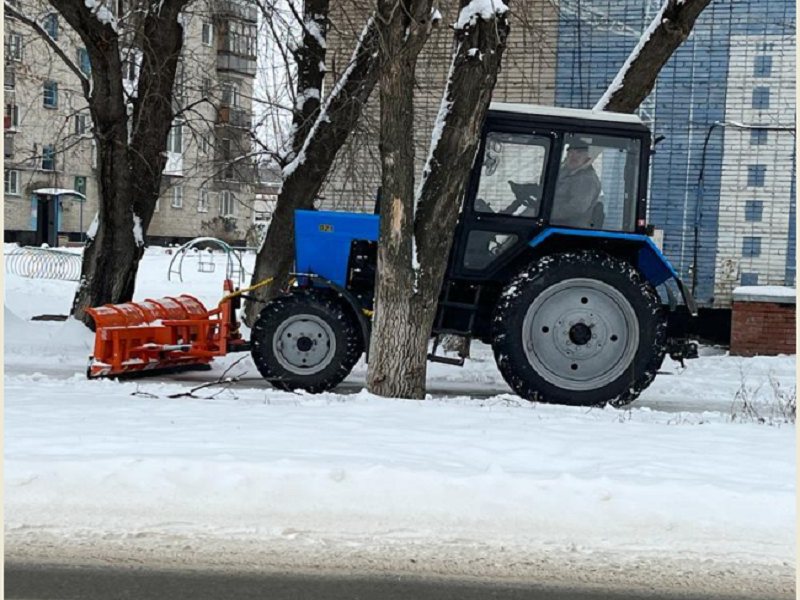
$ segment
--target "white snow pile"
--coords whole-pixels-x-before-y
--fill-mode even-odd
[[[362,363],[338,391],[316,396],[275,391],[262,381],[249,357],[231,369],[234,383],[192,391],[198,385],[214,382],[240,355],[220,360],[212,372],[189,373],[123,382],[86,380],[85,369],[94,336],[79,323],[30,322],[31,315],[67,311],[76,284],[7,277],[5,320],[5,536],[7,556],[62,556],[178,560],[182,557],[232,563],[438,570],[443,573],[529,576],[560,565],[589,577],[689,577],[704,573],[733,586],[749,573],[766,585],[793,586],[795,551],[795,426],[775,408],[776,388],[794,390],[796,372],[795,357],[735,358],[708,348],[684,369],[669,360],[652,386],[627,410],[577,408],[532,404],[515,397],[499,376],[488,347],[478,344],[465,369],[431,364],[427,402],[382,399],[363,392],[365,367]],[[137,299],[191,293],[210,305],[220,297],[222,273],[183,272],[184,283],[166,280],[170,255],[149,248],[139,271]],[[742,418],[741,397],[769,419]]]
[[[734,300],[737,296],[744,297],[760,297],[781,299],[796,298],[796,289],[792,287],[780,286],[738,286],[733,291]]]

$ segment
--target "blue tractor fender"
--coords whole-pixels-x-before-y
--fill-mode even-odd
[[[652,285],[656,287],[666,282],[670,279],[674,280],[683,297],[687,307],[694,317],[698,314],[696,302],[691,293],[685,287],[678,273],[648,235],[588,230],[579,230],[563,228],[548,228],[528,243],[532,247],[537,247],[550,238],[561,236],[567,236],[599,239],[611,241],[617,240],[638,246],[638,251],[635,265]]]

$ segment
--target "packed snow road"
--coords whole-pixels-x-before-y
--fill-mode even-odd
[[[231,356],[208,372],[123,382],[85,380],[85,367],[93,336],[78,323],[29,322],[31,315],[66,313],[74,284],[7,278],[5,301],[5,506],[7,555],[17,558],[131,561],[244,568],[343,568],[364,571],[522,578],[530,581],[651,586],[655,589],[729,591],[759,597],[793,597],[795,550],[795,428],[781,404],[795,387],[795,357],[740,359],[709,352],[683,369],[673,363],[629,410],[592,410],[527,403],[510,394],[497,373],[488,348],[480,346],[465,370],[435,364],[430,373],[431,398],[424,402],[383,399],[362,392],[363,364],[338,392],[315,396],[275,391],[259,380],[248,357],[229,371],[238,382],[191,391],[203,382],[213,382],[239,357]],[[144,261],[138,298],[174,295],[187,288],[210,305],[219,285],[168,283],[163,261]]]

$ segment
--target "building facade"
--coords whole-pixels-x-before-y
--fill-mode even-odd
[[[175,86],[176,112],[191,106],[174,122],[169,138],[161,195],[147,237],[150,243],[178,243],[204,234],[244,241],[252,222],[256,177],[255,166],[247,157],[252,152],[250,135],[254,76],[256,72],[257,10],[251,3],[241,0],[196,2],[182,17],[185,35]],[[21,22],[5,18],[5,111],[4,198],[5,240],[28,244],[41,243],[42,215],[39,203],[53,200],[41,191],[77,191],[80,195],[60,195],[56,197],[55,223],[60,239],[83,240],[98,208],[97,166],[91,119],[77,79],[40,37]],[[87,75],[92,68],[78,37],[46,1],[23,0],[17,3],[22,11],[36,19]],[[125,59],[123,76],[127,89],[135,90],[139,66],[133,49]],[[107,4],[117,16],[126,14],[137,0],[116,0]]]
[[[666,136],[659,145],[651,167],[649,216],[663,240],[663,249],[704,308],[729,308],[733,290],[740,285],[795,285],[795,184],[796,43],[795,0],[715,0],[698,19],[695,29],[662,71],[654,91],[638,112],[657,136]],[[493,100],[590,109],[606,89],[664,0],[532,0],[513,4],[512,32]],[[340,158],[320,203],[322,207],[371,210],[380,178],[377,144],[378,94],[374,92],[365,120]],[[418,66],[417,111],[417,159],[421,170],[449,66],[452,32],[449,25],[455,22],[458,2],[446,0],[440,9],[445,18],[423,52]],[[336,68],[330,72],[329,83],[345,68],[358,31],[351,13],[335,15],[340,21],[329,46]]]

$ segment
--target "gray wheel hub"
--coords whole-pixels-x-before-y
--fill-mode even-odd
[[[638,318],[630,302],[615,288],[601,281],[583,278],[566,280],[552,286],[539,295],[528,309],[523,324],[522,338],[527,359],[538,374],[550,383],[564,389],[586,391],[600,388],[614,381],[628,369],[636,353],[640,336]]]
[[[324,319],[314,315],[295,315],[285,320],[278,328],[273,337],[273,353],[281,366],[292,373],[300,375],[309,375],[317,373],[325,369],[332,361],[336,351],[336,340],[332,329]]]

